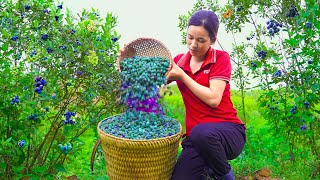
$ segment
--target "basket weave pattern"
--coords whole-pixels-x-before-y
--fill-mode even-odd
[[[176,163],[177,153],[179,145],[179,141],[182,135],[182,128],[180,123],[180,132],[174,135],[168,137],[148,140],[136,140],[121,138],[103,132],[100,128],[101,121],[98,126],[98,132],[101,142],[105,160],[106,160],[106,172],[110,180],[169,180],[175,164]]]
[[[160,41],[152,38],[148,38],[144,37],[143,38],[139,38],[128,43],[123,50],[124,51],[122,56],[117,62],[118,69],[120,70],[120,61],[127,58],[131,58],[135,56],[146,57],[160,57],[171,60],[172,58],[171,54],[167,47]]]

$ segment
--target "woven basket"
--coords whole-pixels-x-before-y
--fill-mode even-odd
[[[170,179],[176,161],[179,144],[179,141],[182,135],[182,128],[180,123],[180,132],[174,135],[163,138],[144,140],[137,140],[121,138],[108,134],[101,130],[100,126],[102,122],[108,120],[108,118],[98,123],[98,132],[101,143],[106,164],[106,172],[110,180],[166,180]]]
[[[160,57],[165,58],[171,60],[172,56],[170,52],[166,46],[160,41],[152,38],[148,38],[144,37],[143,38],[139,38],[130,42],[124,47],[122,56],[118,60],[117,62],[118,70],[120,70],[120,61],[127,58],[131,58],[135,56],[146,57]],[[171,65],[171,61],[170,60],[170,63]]]

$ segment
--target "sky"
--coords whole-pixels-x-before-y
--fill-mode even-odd
[[[179,23],[178,16],[185,14],[192,9],[194,3],[196,3],[196,0],[102,0],[64,0],[63,3],[65,8],[69,8],[74,13],[80,12],[82,8],[89,9],[94,8],[99,10],[102,17],[105,17],[108,12],[111,12],[118,16],[118,24],[115,29],[121,36],[119,42],[121,47],[125,44],[140,37],[149,37],[157,39],[164,43],[168,48],[173,56],[187,51],[186,46],[181,44],[181,32],[179,31],[178,24]],[[230,52],[232,49],[232,34],[224,32],[223,26],[221,26],[219,30],[218,39],[220,39],[223,49]],[[217,43],[215,46],[218,49],[222,49]],[[218,2],[222,3],[226,3],[225,0]]]

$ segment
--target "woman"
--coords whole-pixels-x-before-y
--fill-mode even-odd
[[[189,51],[187,53],[178,55],[173,59],[172,68],[167,75],[168,82],[175,81],[182,95],[185,106],[186,114],[185,120],[186,126],[186,132],[185,137],[182,142],[183,149],[174,169],[171,180],[192,180],[207,179],[209,176],[219,180],[229,180],[234,179],[230,164],[227,161],[237,157],[241,152],[246,141],[244,125],[238,117],[230,98],[230,87],[231,65],[230,58],[227,52],[215,49],[210,46],[216,42],[219,23],[218,17],[214,12],[206,10],[199,10],[193,14],[189,20],[186,39]]]

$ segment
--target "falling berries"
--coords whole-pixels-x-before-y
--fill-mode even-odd
[[[166,83],[166,79],[165,75],[169,68],[170,64],[169,59],[157,57],[139,57],[134,57],[125,59],[120,62],[120,68],[121,70],[120,74],[122,81],[120,89],[121,91],[121,103],[126,105],[127,109],[122,115],[113,116],[102,121],[100,128],[105,132],[118,137],[132,139],[152,139],[165,137],[177,134],[180,130],[180,124],[176,120],[164,115],[164,111],[163,108],[159,102],[160,95],[159,94],[159,87]]]

